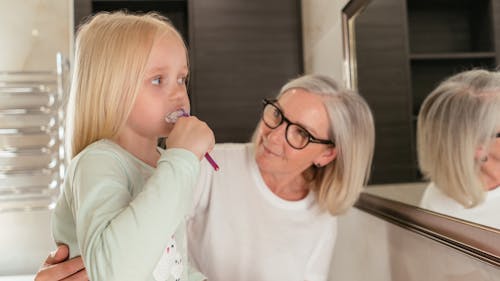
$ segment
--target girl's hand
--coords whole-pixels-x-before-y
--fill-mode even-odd
[[[183,148],[191,151],[201,160],[206,153],[212,150],[215,144],[215,139],[212,131],[206,123],[193,116],[183,117],[178,119],[168,137],[166,143],[166,148]]]

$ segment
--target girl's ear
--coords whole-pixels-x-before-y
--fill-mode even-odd
[[[331,162],[336,159],[337,155],[337,149],[334,147],[329,147],[319,155],[313,162],[316,166],[320,166],[321,167],[325,166]]]

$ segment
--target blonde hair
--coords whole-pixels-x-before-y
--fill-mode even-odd
[[[316,74],[302,76],[290,81],[282,87],[277,97],[281,97],[284,93],[292,89],[300,88],[312,94],[321,96],[329,117],[329,137],[335,144],[337,152],[337,158],[325,166],[319,168],[313,165],[303,172],[304,178],[310,182],[310,189],[315,192],[317,202],[322,210],[327,210],[334,216],[345,212],[354,204],[369,178],[374,146],[375,137],[373,117],[368,105],[360,95],[352,91],[339,87],[335,80],[327,76]],[[258,128],[254,134],[254,144],[258,142]]]
[[[172,34],[184,43],[183,39],[167,18],[154,13],[142,14],[129,14],[121,11],[112,13],[102,12],[92,17],[79,28],[76,40],[75,61],[74,70],[68,104],[68,113],[66,139],[68,158],[72,158],[90,144],[100,139],[113,138],[124,125],[133,106],[141,85],[150,53],[155,40],[166,34]]]
[[[483,70],[470,70],[455,75],[442,82],[424,101],[419,113],[417,127],[417,146],[419,165],[425,177],[431,180],[446,194],[467,208],[473,207],[480,203],[484,200],[485,192],[480,176],[480,160],[476,159],[476,151],[483,145],[487,153],[489,144],[493,141],[500,122],[500,73]]]

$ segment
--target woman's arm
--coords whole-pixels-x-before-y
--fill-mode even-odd
[[[73,259],[67,260],[69,253],[69,248],[65,245],[59,245],[57,249],[49,255],[38,272],[35,277],[35,281],[51,281],[60,280],[67,281],[71,280],[76,281],[87,281],[88,279],[86,271],[82,261],[81,256]]]

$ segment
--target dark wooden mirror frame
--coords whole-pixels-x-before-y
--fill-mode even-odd
[[[500,267],[500,230],[480,225],[427,210],[403,203],[366,193],[362,193],[355,207],[363,211],[404,228],[451,247],[489,264]],[[351,0],[342,8],[343,53],[347,87],[356,90],[357,86],[357,66],[356,61],[354,25],[355,19],[364,9],[372,0]]]

